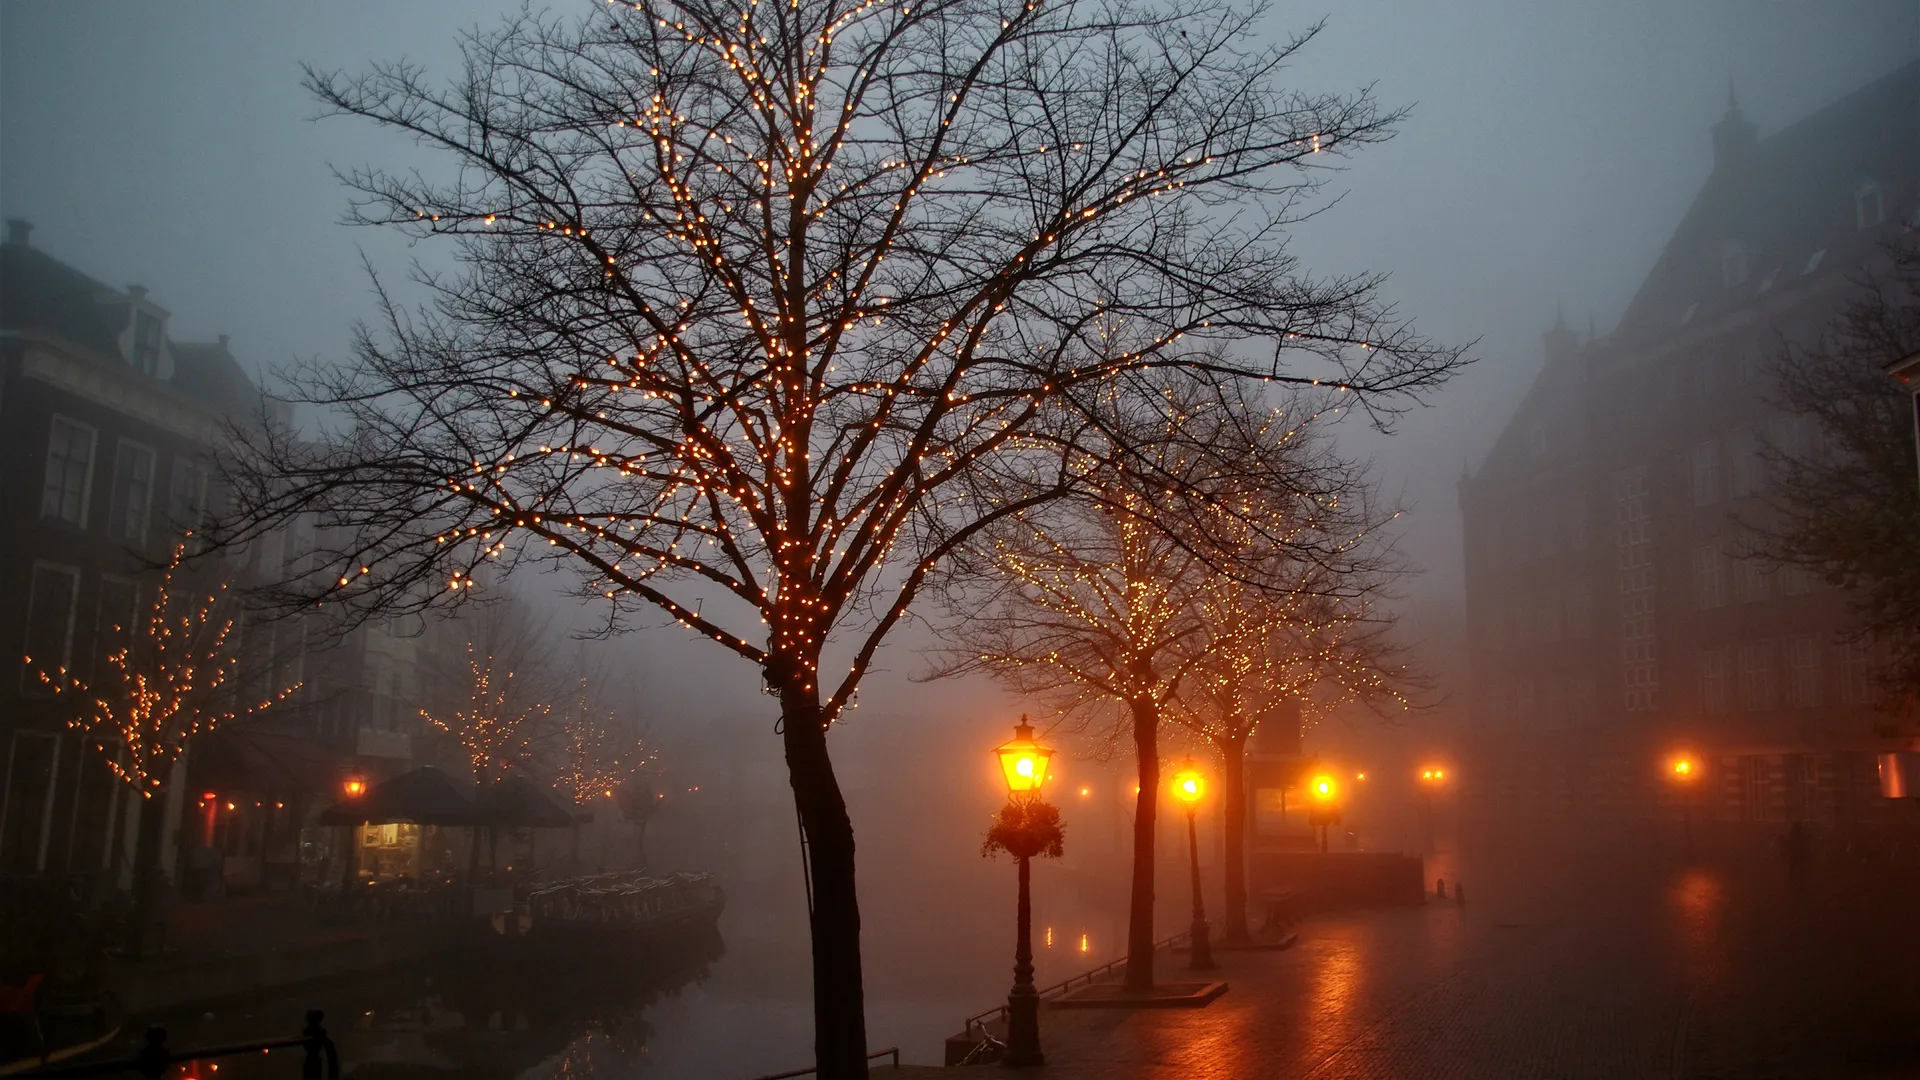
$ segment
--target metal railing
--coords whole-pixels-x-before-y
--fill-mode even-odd
[[[298,1037],[216,1047],[174,1051],[167,1046],[167,1031],[162,1025],[149,1026],[145,1034],[145,1044],[135,1055],[125,1058],[44,1068],[25,1073],[27,1077],[59,1077],[121,1073],[134,1073],[144,1080],[163,1080],[174,1064],[250,1054],[269,1054],[275,1050],[298,1048],[305,1050],[300,1062],[302,1080],[339,1080],[340,1070],[337,1049],[322,1025],[324,1014],[318,1009],[306,1013],[306,1025]]]
[[[810,1067],[770,1074],[755,1078],[755,1080],[789,1080],[793,1078],[814,1075],[817,1071],[817,1065]],[[895,1046],[872,1052],[867,1055],[867,1060],[872,1061],[884,1057],[891,1057],[891,1065],[896,1069],[900,1067],[899,1048]]]
[[[1038,990],[1036,995],[1042,999],[1063,993],[1077,985],[1090,984],[1100,977],[1126,966],[1127,958],[1121,957],[1098,967]],[[991,1019],[1004,1018],[1008,1010],[1008,1004],[1003,1003],[966,1018],[963,1035],[970,1036],[977,1030],[984,1036],[986,1025]],[[1153,944],[1153,950],[1171,949],[1189,937],[1189,931],[1183,931]]]

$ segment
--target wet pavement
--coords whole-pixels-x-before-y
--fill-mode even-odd
[[[1469,902],[1318,916],[1303,925],[1300,946],[1281,954],[1222,954],[1220,973],[1233,990],[1204,1011],[1043,1013],[1049,1065],[1034,1077],[1246,1078],[1539,1078],[1920,1077],[1920,936],[1913,931],[1920,891],[1828,860],[1796,886],[1777,860],[1689,863],[1642,837],[1623,836],[1578,845],[1486,841],[1434,858],[1429,874],[1466,882]]]

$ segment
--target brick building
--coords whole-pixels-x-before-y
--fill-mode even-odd
[[[1714,169],[1611,334],[1582,341],[1560,321],[1545,336],[1541,371],[1485,461],[1459,484],[1464,523],[1474,742],[1463,794],[1480,813],[1614,817],[1654,812],[1673,800],[1659,773],[1663,756],[1687,747],[1705,759],[1698,811],[1721,821],[1857,823],[1893,814],[1874,783],[1877,713],[1867,653],[1843,642],[1845,599],[1810,575],[1749,558],[1766,472],[1762,446],[1798,447],[1817,433],[1769,404],[1769,370],[1787,341],[1808,341],[1836,314],[1889,239],[1920,222],[1920,64],[1911,64],[1761,141],[1734,102],[1712,130]]]

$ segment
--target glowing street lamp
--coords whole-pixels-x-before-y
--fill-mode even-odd
[[[344,794],[349,798],[358,798],[366,792],[367,784],[365,780],[358,777],[346,779],[343,785]]]
[[[1338,803],[1340,791],[1338,783],[1331,773],[1317,773],[1308,782],[1309,807],[1308,820],[1310,826],[1319,826],[1321,833],[1320,853],[1326,854],[1328,850],[1328,826],[1339,821]]]
[[[1196,823],[1197,807],[1205,792],[1204,778],[1188,758],[1173,779],[1173,795],[1187,807],[1192,892],[1191,957],[1190,967],[1194,970],[1210,970],[1216,966],[1211,954],[1209,925],[1205,917],[1197,850],[1197,832]]]
[[[1425,818],[1426,850],[1429,854],[1435,851],[1433,804],[1434,793],[1446,782],[1446,773],[1443,767],[1429,766],[1421,770],[1420,779],[1425,805]]]
[[[1043,1065],[1044,1061],[1038,1030],[1038,995],[1034,983],[1031,938],[1030,865],[1031,851],[1025,848],[1015,852],[1018,870],[1017,930],[1014,981],[1008,995],[1008,1030],[1004,1064],[1016,1067]],[[1024,714],[1015,728],[1015,737],[995,749],[1011,801],[1030,809],[1038,803],[1053,750],[1038,743]]]
[[[1675,755],[1670,759],[1666,770],[1669,781],[1678,790],[1683,816],[1683,846],[1684,858],[1690,861],[1693,856],[1691,836],[1691,793],[1697,785],[1702,770],[1698,761],[1690,754],[1683,753]]]

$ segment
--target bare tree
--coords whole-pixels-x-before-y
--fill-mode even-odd
[[[1888,247],[1886,262],[1856,282],[1856,292],[1818,339],[1804,346],[1786,345],[1772,366],[1774,403],[1800,422],[1763,446],[1772,482],[1764,497],[1767,512],[1754,522],[1766,559],[1820,576],[1847,593],[1856,624],[1852,639],[1877,645],[1887,657],[1878,674],[1883,685],[1907,700],[1920,693],[1920,563],[1913,538],[1920,533],[1920,481],[1916,474],[1913,405],[1907,392],[1886,375],[1885,367],[1920,348],[1920,247],[1910,239]]]
[[[828,753],[827,733],[933,569],[981,528],[1063,491],[1077,466],[1073,448],[1035,434],[1041,416],[1123,371],[1153,367],[1340,385],[1384,418],[1448,376],[1461,356],[1422,338],[1378,300],[1373,275],[1320,279],[1304,273],[1283,243],[1337,156],[1387,137],[1397,118],[1364,92],[1316,96],[1285,90],[1278,75],[1314,32],[1266,44],[1259,9],[1210,0],[1004,0],[766,5],[747,0],[637,0],[562,21],[529,15],[462,39],[463,73],[443,89],[409,63],[378,65],[362,76],[310,72],[309,85],[326,106],[410,136],[444,159],[438,171],[348,171],[353,221],[451,241],[458,270],[418,275],[429,306],[409,313],[388,302],[384,327],[360,335],[353,364],[304,370],[292,392],[351,430],[314,448],[281,431],[254,440],[239,476],[241,526],[311,509],[334,540],[325,595],[299,594],[357,611],[421,603],[416,585],[458,599],[479,565],[551,558],[574,568],[615,629],[634,609],[651,608],[757,666],[774,697],[805,845],[813,945],[817,1064],[825,1078],[865,1075],[853,832]]]

